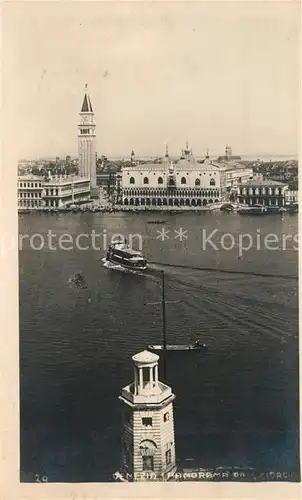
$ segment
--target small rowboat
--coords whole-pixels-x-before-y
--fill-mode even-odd
[[[203,350],[207,350],[208,348],[206,344],[189,344],[185,345],[181,344],[169,345],[170,344],[166,345],[166,350],[171,351],[182,351]],[[164,350],[164,346],[162,345],[150,345],[149,344],[148,349],[152,351],[160,351]]]
[[[164,220],[150,220],[146,222],[149,224],[164,224],[167,222]]]

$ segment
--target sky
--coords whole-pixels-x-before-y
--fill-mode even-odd
[[[300,15],[298,2],[267,2],[131,3],[35,3],[31,3],[6,5],[4,10],[3,65],[3,97],[6,134],[18,158],[77,155],[77,131],[78,117],[84,94],[84,84],[88,86],[97,126],[97,153],[109,156],[130,155],[132,149],[139,155],[163,154],[166,142],[172,155],[178,155],[187,140],[197,156],[203,155],[209,147],[210,154],[222,154],[227,143],[232,145],[233,154],[250,155],[297,155],[298,143],[300,76],[299,32]]]

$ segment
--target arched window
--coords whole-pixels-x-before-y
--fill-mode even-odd
[[[215,186],[216,184],[216,183],[215,179],[211,178],[210,180],[210,184],[211,186]]]
[[[158,177],[158,184],[163,184],[163,178],[162,177]]]
[[[200,186],[200,180],[198,177],[195,181],[195,186]]]
[[[135,181],[134,177],[131,177],[130,180],[130,184],[135,184]]]
[[[148,177],[144,177],[143,182],[143,184],[149,184],[149,180]]]
[[[186,179],[187,178],[183,177],[181,179],[181,184],[186,184]]]

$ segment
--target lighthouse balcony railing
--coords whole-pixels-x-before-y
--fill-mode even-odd
[[[152,389],[146,390],[142,389],[141,393],[135,393],[135,385],[136,384],[132,383],[122,389],[122,397],[133,403],[137,404],[142,403],[144,404],[150,402],[150,404],[163,402],[164,400],[173,395],[170,387],[166,385],[161,382],[158,382],[157,387]]]

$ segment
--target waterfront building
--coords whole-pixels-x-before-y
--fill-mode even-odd
[[[67,176],[59,176],[54,178],[48,178],[48,180],[44,181],[43,187],[44,189],[43,196],[45,203],[45,207],[52,208],[61,208],[71,204],[90,202],[90,178]]]
[[[221,165],[220,170],[222,178],[222,183],[224,187],[226,192],[229,193],[237,191],[238,184],[242,184],[247,182],[253,179],[253,172],[252,168],[247,168],[243,165],[232,165]]]
[[[176,469],[175,444],[173,410],[173,401],[175,397],[170,387],[158,380],[158,364],[159,356],[148,351],[144,351],[132,356],[134,368],[134,381],[122,389],[122,393],[119,397],[122,404],[123,418],[122,459],[121,470],[122,476],[134,481],[139,481],[151,479],[164,480],[172,476]]]
[[[285,204],[297,203],[298,201],[298,190],[291,190],[289,189],[285,191]]]
[[[91,186],[92,188],[96,188],[96,140],[94,116],[90,98],[86,88],[86,89],[81,110],[79,114],[80,120],[78,127],[78,145],[79,167],[79,175],[84,178],[90,178]]]
[[[244,204],[252,206],[257,204],[261,204],[270,207],[280,207],[285,205],[285,200],[286,192],[288,189],[288,185],[283,183],[269,180],[259,180],[255,179],[247,182],[238,186],[238,200],[240,204]]]
[[[146,163],[142,165],[137,165],[131,159],[131,166],[122,167],[122,205],[127,206],[160,208],[171,207],[189,207],[193,209],[222,201],[228,194],[236,183],[243,182],[252,177],[252,169],[247,169],[241,164],[235,164],[231,161],[227,162],[211,161],[208,153],[202,161],[197,161],[187,142],[180,158],[177,162],[172,162],[167,149],[164,159],[159,163]]]
[[[232,153],[232,149],[230,145],[225,146],[225,156],[219,156],[216,161],[212,162],[216,165],[219,166],[222,178],[222,184],[224,187],[227,195],[237,194],[238,185],[246,182],[253,179],[253,171],[252,167],[247,167],[242,161],[240,156],[234,155]]]
[[[124,206],[157,207],[183,207],[181,206],[193,207],[204,206],[209,203],[218,202],[222,195],[222,190],[220,172],[218,167],[214,165],[208,160],[201,164],[197,162],[191,150],[190,151],[187,144],[178,162],[174,164],[170,159],[167,151],[163,163],[146,163],[142,165],[134,165],[122,168],[122,203]]]
[[[226,196],[237,193],[238,187],[239,184],[243,184],[253,179],[253,169],[244,165],[236,160],[223,160],[225,159],[213,163],[219,167],[221,175],[221,182],[224,188]]]
[[[18,208],[23,209],[23,208],[30,209],[39,208],[43,207],[45,202],[43,197],[44,193],[43,182],[44,180],[42,176],[24,175],[18,177],[17,188]]]

